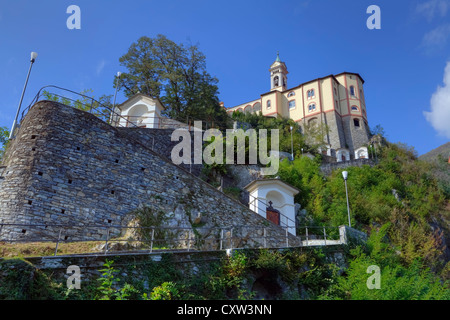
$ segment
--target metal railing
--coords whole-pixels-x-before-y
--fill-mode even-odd
[[[105,122],[113,126],[120,127],[140,127],[138,119],[139,120],[149,119],[153,117],[145,117],[123,116],[115,110],[117,108],[112,108],[100,102],[94,98],[81,93],[76,92],[72,90],[53,85],[48,85],[39,89],[39,90],[28,106],[20,113],[20,117],[18,119],[18,124],[23,119],[25,115],[32,106],[43,98],[47,99],[80,109],[95,115]],[[169,129],[184,128],[191,130],[195,127],[193,125],[195,121],[202,123],[202,129],[214,128],[214,121],[208,121],[191,118],[187,118],[185,123],[176,119],[161,117],[155,117],[159,122],[159,128],[167,128]]]
[[[134,127],[135,125],[122,116],[110,107],[103,104],[94,98],[72,90],[52,85],[48,85],[39,89],[39,90],[28,106],[22,111],[18,120],[20,122],[32,106],[43,98],[62,103],[96,115],[105,122],[109,123],[109,119],[113,116],[118,119],[121,119],[121,123],[125,123],[129,127]],[[58,93],[59,91],[62,91],[65,95]]]
[[[0,246],[17,243],[54,243],[55,247],[53,255],[57,255],[62,246],[72,244],[79,244],[84,243],[93,246],[91,252],[76,252],[75,254],[105,254],[119,253],[149,253],[169,251],[206,251],[254,248],[283,248],[298,247],[308,245],[324,245],[322,244],[314,244],[315,236],[307,231],[316,227],[306,227],[306,237],[295,237],[289,234],[287,227],[282,227],[286,232],[274,232],[272,228],[265,226],[201,227],[196,228],[186,227],[175,227],[159,226],[149,227],[106,225],[82,225],[44,224],[14,224],[1,222],[0,227]],[[342,243],[337,240],[330,239],[324,229],[323,240],[330,245]],[[10,237],[5,237],[6,233]],[[208,236],[198,236],[203,234]]]
[[[327,245],[332,245],[341,244],[345,242],[340,232],[340,227],[324,226],[302,226],[297,228],[297,234],[302,240],[302,246]]]
[[[114,117],[110,125],[124,127],[129,127],[131,123],[135,127],[163,129],[186,129],[190,131],[193,130],[203,130],[200,128],[196,128],[193,124],[192,120],[188,121],[185,123],[172,119],[166,117],[158,116],[133,116],[125,115],[121,118],[128,121],[121,121],[121,119],[115,119]],[[201,121],[203,128],[204,123],[207,127],[207,123],[205,124],[204,121]],[[193,120],[195,121],[199,121],[201,120]]]

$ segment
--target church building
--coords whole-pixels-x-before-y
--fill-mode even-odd
[[[297,122],[304,131],[306,125],[325,124],[329,130],[325,135],[327,150],[322,150],[323,153],[336,158],[337,162],[368,157],[367,145],[369,141],[369,130],[364,92],[364,80],[358,73],[346,72],[334,75],[330,75],[305,82],[293,87],[288,87],[288,72],[286,64],[280,60],[279,53],[269,69],[270,75],[270,91],[263,93],[257,99],[226,109],[230,115],[236,111],[254,113],[262,112],[262,116],[290,118]]]

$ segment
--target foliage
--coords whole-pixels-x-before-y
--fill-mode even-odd
[[[178,290],[176,286],[173,282],[164,282],[160,286],[154,287],[149,297],[146,292],[143,295],[144,300],[172,300],[180,297],[179,291]]]
[[[101,272],[103,272],[101,276],[98,280],[100,284],[98,288],[99,294],[97,297],[98,300],[127,300],[131,293],[136,291],[130,284],[126,284],[121,288],[118,286],[120,279],[115,276],[119,271],[112,266],[114,261],[106,259],[104,265],[104,269],[100,269]]]
[[[422,263],[417,259],[405,266],[401,264],[398,256],[391,246],[385,242],[389,225],[385,225],[377,231],[372,233],[369,239],[367,248],[358,247],[350,251],[353,257],[349,261],[349,266],[346,272],[346,276],[338,277],[336,283],[319,297],[323,299],[385,300],[448,300],[450,297],[450,290],[449,283],[442,283],[428,268],[424,268]],[[369,266],[378,266],[380,269],[380,288],[369,289],[367,284],[371,274],[368,270]]]
[[[287,265],[283,259],[283,254],[278,251],[264,249],[260,251],[256,258],[251,260],[251,266],[257,269],[261,269],[270,270],[276,272],[283,272],[287,266]]]
[[[235,111],[232,115],[233,120],[249,124],[258,133],[258,129],[267,129],[268,139],[268,148],[270,151],[271,133],[271,129],[279,129],[279,151],[291,153],[291,146],[293,147],[294,155],[299,155],[303,152],[308,152],[313,150],[310,146],[306,145],[305,137],[301,132],[301,128],[296,122],[291,119],[278,117],[279,118],[270,117],[266,117],[261,114],[243,113],[239,111]],[[292,141],[291,138],[291,131],[290,127],[293,127],[292,132]]]
[[[372,128],[370,128],[370,136],[374,136],[378,135],[379,136],[386,137],[386,134],[384,128],[379,124],[378,124]]]
[[[442,189],[430,173],[428,164],[416,161],[414,152],[404,146],[396,144],[391,144],[381,150],[379,164],[375,166],[349,167],[347,181],[352,224],[360,229],[367,230],[371,224],[382,224],[393,221],[399,222],[399,215],[403,216],[408,226],[411,222],[415,221],[413,227],[396,228],[402,235],[395,237],[398,241],[408,239],[407,233],[421,233],[431,238],[431,232],[427,226],[428,221],[442,211],[445,204],[445,196]],[[322,175],[316,161],[303,157],[291,162],[287,161],[281,162],[278,174],[282,180],[300,189],[300,193],[296,196],[295,201],[307,209],[312,224],[337,226],[346,223],[347,218],[346,197],[344,182],[342,178],[342,170],[335,170],[329,178]]]
[[[50,277],[34,267],[35,266],[24,260],[18,259],[0,260],[0,300],[41,300],[54,299],[58,298],[58,290],[60,285],[51,281]]]
[[[123,87],[125,95],[129,97],[139,93],[159,98],[166,107],[165,113],[171,118],[184,122],[188,120],[203,120],[208,122],[209,126],[213,125],[223,128],[227,128],[228,116],[224,108],[219,105],[217,79],[211,76],[206,70],[206,57],[199,49],[197,45],[187,44],[178,44],[162,35],[158,35],[154,38],[143,36],[130,46],[128,52],[119,59],[121,65],[127,68],[128,72],[122,74],[120,80],[120,87]],[[116,78],[113,83],[116,84]]]
[[[236,199],[239,199],[240,194],[242,190],[240,188],[236,187],[228,187],[224,188],[223,192],[228,195]]]
[[[152,230],[153,232],[153,239],[160,239],[157,243],[159,246],[163,246],[165,244],[162,240],[167,238],[168,234],[168,230],[161,228],[157,228],[164,225],[164,222],[168,219],[163,211],[157,211],[152,208],[154,207],[147,206],[143,206],[133,211],[131,214],[135,216],[140,227],[136,231],[139,237],[143,242],[148,243],[152,240]]]
[[[98,101],[94,98],[92,89],[86,89],[81,92],[80,95],[77,95],[77,99],[71,99],[43,90],[43,96],[48,100],[61,103],[65,105],[73,107],[83,111],[89,112],[96,116],[104,121],[108,122],[110,118],[112,107],[111,98],[112,100],[112,95],[103,95],[98,98]]]
[[[1,144],[0,153],[0,163],[2,159],[4,152],[5,152],[9,142],[9,130],[5,127],[0,127],[0,146]]]
[[[221,295],[225,294],[225,297],[232,298],[236,298],[240,300],[245,300],[252,297],[252,293],[250,292],[244,287],[245,273],[248,266],[248,259],[244,253],[240,252],[234,252],[225,262],[222,267],[220,274],[211,278],[209,285],[213,294],[217,296],[217,294]]]

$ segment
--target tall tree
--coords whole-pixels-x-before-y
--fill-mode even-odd
[[[0,146],[1,144],[0,153],[0,164],[9,141],[8,139],[10,134],[7,128],[5,127],[0,127]]]
[[[226,112],[219,104],[217,84],[218,80],[206,71],[206,58],[196,45],[189,44],[185,45],[176,43],[159,34],[156,38],[142,37],[130,46],[128,52],[119,59],[121,65],[127,68],[128,72],[122,74],[120,83],[127,97],[140,93],[159,98],[166,108],[165,114],[180,121],[193,120],[203,120],[216,126],[226,127],[228,119]]]

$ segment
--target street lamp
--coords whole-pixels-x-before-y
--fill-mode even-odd
[[[27,76],[26,80],[22,93],[17,111],[11,130],[10,134],[9,139],[12,139],[14,135],[14,131],[15,131],[17,125],[17,121],[21,106],[25,92],[30,74],[32,67],[32,66],[36,59],[38,54],[35,52],[31,52],[31,56],[30,65]]]
[[[343,171],[342,174],[343,178],[344,178],[346,193],[347,206],[348,216],[349,227],[351,227],[350,211],[349,206],[348,192],[347,187],[347,181],[348,173],[347,171]]]
[[[113,107],[111,113],[110,119],[110,123],[112,123],[113,117],[114,112],[115,114],[115,109],[116,97],[119,84],[120,80],[121,72],[117,72],[117,79],[116,83],[115,92],[113,103]]]
[[[292,161],[294,160],[293,145],[293,126],[290,126],[291,136],[291,155]]]

